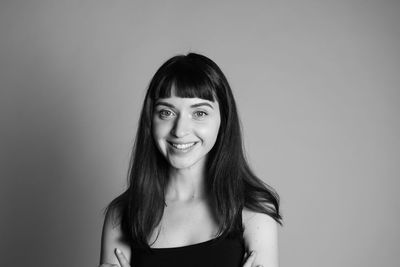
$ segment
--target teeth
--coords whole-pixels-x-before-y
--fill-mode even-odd
[[[180,144],[178,144],[172,143],[173,146],[178,149],[183,150],[188,148],[194,145],[196,143],[192,142],[194,143]]]

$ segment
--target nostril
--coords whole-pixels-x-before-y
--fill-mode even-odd
[[[174,136],[178,138],[185,136],[190,132],[186,130],[177,129],[179,130],[174,130],[170,133]]]

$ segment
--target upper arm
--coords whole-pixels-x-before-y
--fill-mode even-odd
[[[256,251],[256,257],[253,266],[261,265],[265,267],[278,267],[278,227],[276,221],[271,217],[265,214],[251,211],[244,209],[243,212],[244,238],[246,247],[248,251]]]
[[[124,237],[120,225],[119,220],[119,216],[116,212],[118,211],[111,211],[109,210],[106,215],[105,218],[102,233],[101,243],[101,247],[100,264],[106,263],[115,264],[119,264],[117,259],[114,253],[115,249],[118,248],[122,251],[130,263],[131,255],[131,249],[129,244]]]

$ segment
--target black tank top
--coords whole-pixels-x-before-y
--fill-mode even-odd
[[[151,248],[148,250],[144,248],[132,247],[132,260],[131,265],[134,267],[212,267],[241,267],[243,262],[243,258],[245,251],[244,242],[242,232],[238,231],[226,236],[220,236],[208,241],[186,246],[169,248]]]

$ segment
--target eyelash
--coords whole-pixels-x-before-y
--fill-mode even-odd
[[[159,112],[159,116],[162,118],[166,118],[171,116],[173,113],[172,111],[168,110],[160,110]],[[164,114],[167,113],[169,114]]]
[[[206,112],[202,111],[196,111],[193,113],[196,114],[197,119],[198,118],[203,118],[207,116],[208,114]],[[203,115],[198,115],[201,114]]]
[[[158,112],[161,119],[166,119],[170,117],[175,113],[170,110],[167,110],[163,109]],[[208,113],[204,111],[196,111],[193,113],[195,118],[202,119],[208,115]]]

